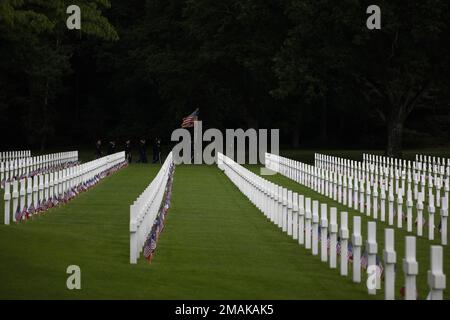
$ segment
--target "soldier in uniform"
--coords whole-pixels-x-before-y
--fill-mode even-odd
[[[101,156],[102,158],[102,141],[100,140],[99,139],[96,143],[96,159],[100,158]]]
[[[147,156],[146,145],[146,141],[145,139],[141,139],[139,145],[139,151],[140,157],[139,162],[142,163],[148,163]]]
[[[155,140],[153,144],[153,148],[152,153],[153,151],[153,156],[152,163],[154,164],[160,162],[161,164],[161,141],[159,138],[155,138]]]
[[[132,155],[131,144],[130,140],[127,140],[125,144],[125,153],[127,162],[130,163],[132,162]]]
[[[108,154],[110,155],[115,153],[116,151],[115,141],[110,141],[109,143],[108,150]]]

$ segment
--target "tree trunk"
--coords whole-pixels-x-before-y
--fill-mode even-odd
[[[388,124],[387,131],[387,142],[386,155],[392,157],[402,157],[402,149],[403,127],[403,121],[400,119],[391,119]]]

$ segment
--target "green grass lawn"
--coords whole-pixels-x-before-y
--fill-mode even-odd
[[[338,209],[338,224],[340,221],[340,212],[345,211],[349,213],[349,229],[352,233],[353,215],[361,215],[363,242],[367,241],[367,222],[375,220],[369,219],[366,215],[342,205],[337,202],[291,180],[279,174],[271,176],[265,176],[265,178],[289,189],[304,195],[320,202],[328,204],[328,208],[335,207]],[[397,221],[395,217],[395,226],[390,227],[387,223],[376,219],[377,225],[377,234],[378,252],[381,258],[384,247],[384,228],[393,228],[395,231],[395,247],[397,254],[396,290],[398,298],[400,298],[399,290],[404,284],[404,280],[402,266],[402,260],[404,256],[405,246],[405,236],[410,235],[417,235],[415,234],[406,232],[406,222],[403,223],[403,230],[396,227]],[[426,237],[428,225],[424,225],[424,236],[418,237],[416,241],[417,251],[417,260],[419,264],[419,274],[417,278],[417,283],[419,299],[425,299],[428,293],[427,276],[427,271],[430,267],[430,245],[440,245],[440,235],[436,230],[435,235],[435,241],[429,241]],[[450,274],[450,255],[448,250],[448,246],[444,246],[444,274]],[[248,168],[254,172],[259,173],[259,166],[249,166]],[[439,223],[440,219],[439,213],[435,215],[435,225]],[[444,294],[445,299],[449,299],[450,297],[448,290]],[[428,222],[428,215],[425,209],[424,216]],[[383,295],[382,289],[378,295]],[[386,220],[387,218],[387,208],[386,210]],[[314,258],[319,260],[319,257]]]
[[[54,209],[25,223],[8,226],[0,225],[0,299],[102,299],[106,298],[139,299],[369,299],[364,285],[351,283],[350,277],[340,277],[338,270],[331,270],[267,220],[215,166],[178,166],[175,175],[172,206],[169,212],[165,229],[160,239],[155,257],[151,265],[141,258],[137,265],[129,265],[129,206],[156,173],[158,166],[144,165],[133,165],[108,178],[64,207]],[[69,291],[66,287],[66,267],[73,264],[80,266],[82,290]]]

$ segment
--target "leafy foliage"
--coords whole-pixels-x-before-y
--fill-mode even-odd
[[[173,129],[179,127],[181,119],[199,106],[205,127],[258,127],[281,128],[282,140],[294,145],[385,147],[392,154],[400,152],[404,136],[406,145],[411,146],[421,138],[436,143],[450,133],[449,112],[449,2],[444,0],[415,0],[406,2],[378,1],[382,14],[382,30],[367,30],[366,25],[368,0],[270,0],[114,0],[76,1],[54,0],[3,0],[0,5],[0,122],[17,134],[13,142],[22,145],[27,142],[34,146],[49,139],[52,144],[64,144],[68,141],[90,143],[99,138],[126,140],[162,136],[166,143]],[[82,31],[67,31],[65,24],[68,4],[80,5],[82,13]],[[20,130],[8,118],[18,119]]]

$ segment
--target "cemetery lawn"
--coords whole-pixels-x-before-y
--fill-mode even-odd
[[[396,275],[396,299],[401,299],[400,292],[400,288],[404,286],[404,278],[403,274],[402,261],[405,251],[405,236],[416,236],[416,252],[419,269],[419,273],[417,277],[417,287],[419,299],[423,300],[426,299],[429,289],[427,282],[427,272],[430,268],[430,245],[440,245],[440,233],[435,229],[435,241],[428,240],[427,236],[428,224],[423,226],[424,236],[418,237],[416,233],[416,225],[413,226],[413,233],[406,232],[406,222],[403,222],[403,229],[397,229],[397,218],[394,219],[394,226],[389,226],[387,222],[383,222],[379,219],[377,220],[369,219],[366,215],[341,204],[279,174],[263,177],[288,189],[311,198],[313,200],[317,200],[321,203],[328,203],[328,209],[335,206],[338,211],[338,224],[340,224],[340,212],[344,211],[348,213],[348,219],[350,236],[353,230],[353,216],[357,215],[361,216],[361,230],[363,237],[363,245],[367,239],[367,221],[376,221],[377,227],[377,232],[378,254],[383,261],[384,239],[384,228],[393,228],[395,235],[395,249],[397,254]],[[444,246],[444,259],[443,263],[444,271],[446,275],[450,274],[450,255],[447,246]],[[437,210],[435,216],[435,225],[439,225],[440,217],[439,209]],[[249,169],[258,174],[259,174],[259,166],[248,166]],[[351,263],[349,266],[349,277],[345,280],[340,281],[351,281],[352,269]],[[444,299],[448,300],[450,297],[448,290],[444,290]],[[384,298],[384,290],[378,290],[377,295]],[[428,215],[425,210],[424,217],[428,222]],[[359,285],[365,287],[365,282]],[[388,212],[386,207],[386,220]],[[382,282],[382,289],[383,289],[384,282]],[[316,259],[321,259],[319,255]]]
[[[27,222],[8,226],[0,224],[0,299],[365,299],[382,298],[382,296],[368,297],[364,285],[351,283],[351,277],[341,277],[336,269],[332,270],[272,224],[249,202],[216,166],[178,166],[175,175],[172,203],[166,222],[166,227],[159,240],[157,252],[151,265],[141,257],[137,265],[129,265],[129,206],[148,184],[160,167],[151,165],[133,165],[104,180],[97,186],[65,206],[54,209]],[[81,269],[81,290],[67,290],[66,285],[66,268],[70,265],[78,265]],[[3,201],[0,201],[0,212],[3,212]]]

